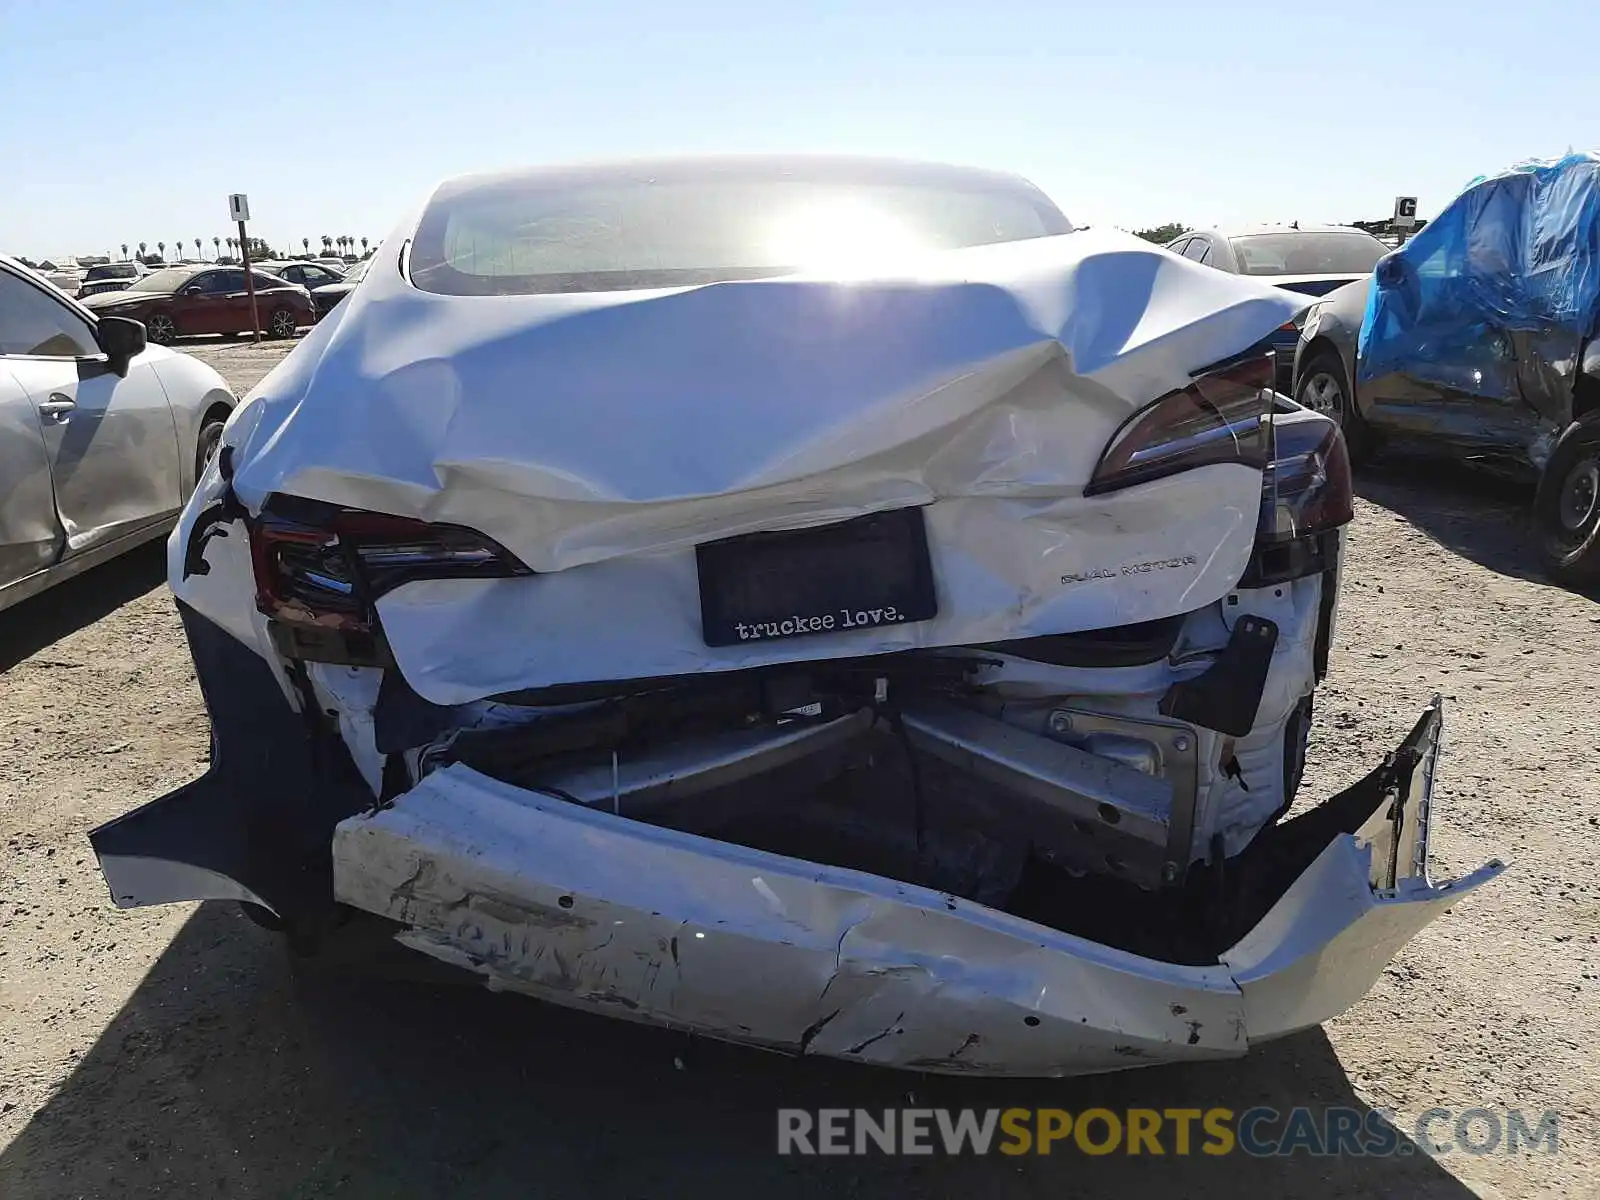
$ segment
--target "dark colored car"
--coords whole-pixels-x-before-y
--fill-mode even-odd
[[[1353,461],[1361,463],[1389,444],[1429,456],[1451,458],[1535,484],[1555,499],[1535,506],[1542,532],[1558,551],[1572,542],[1584,550],[1594,543],[1600,507],[1600,458],[1557,453],[1556,437],[1562,430],[1530,403],[1514,401],[1482,387],[1485,378],[1517,364],[1519,356],[1510,335],[1489,331],[1456,365],[1460,377],[1454,386],[1407,372],[1389,372],[1360,385],[1359,338],[1373,282],[1364,279],[1330,293],[1307,311],[1294,361],[1294,399],[1342,424]],[[1597,338],[1579,352],[1570,388],[1572,417],[1600,420],[1600,342]],[[1562,582],[1586,583],[1595,566],[1571,552],[1546,552],[1546,567]]]
[[[319,317],[325,315],[340,303],[357,285],[366,273],[371,259],[353,265],[338,282],[319,287],[312,291],[312,300],[318,311]]]
[[[142,320],[153,343],[169,344],[180,336],[203,334],[238,334],[252,331],[251,308],[244,269],[237,267],[185,266],[160,269],[135,281],[125,290],[85,299],[84,304],[97,312]],[[272,337],[291,337],[299,327],[314,324],[318,317],[307,289],[260,270],[253,271],[257,311],[263,332]]]
[[[1166,245],[1169,250],[1225,272],[1262,278],[1266,282],[1311,297],[1319,297],[1361,278],[1368,278],[1389,247],[1362,229],[1340,226],[1266,226],[1227,231],[1217,230],[1189,231]],[[1293,385],[1293,361],[1299,337],[1299,327],[1293,323],[1279,330],[1271,342],[1277,356],[1277,387],[1287,393]]]
[[[347,277],[343,271],[323,263],[304,260],[257,264],[259,270],[272,274],[286,281],[305,287],[311,294],[313,304],[319,318],[331,309],[343,292],[338,292],[325,300],[319,298],[319,293],[330,288],[339,289]]]
[[[313,292],[322,287],[343,282],[345,272],[321,263],[301,260],[259,263],[255,264],[256,269],[301,286]]]
[[[97,264],[88,268],[76,293],[78,299],[84,299],[90,296],[125,290],[134,282],[150,272],[142,263],[126,262]]]

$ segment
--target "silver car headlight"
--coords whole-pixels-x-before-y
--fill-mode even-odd
[[[1309,307],[1302,316],[1301,325],[1301,342],[1308,341],[1315,335],[1322,312],[1326,305],[1322,303],[1317,303]]]

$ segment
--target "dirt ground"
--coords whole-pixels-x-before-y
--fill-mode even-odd
[[[1449,878],[1502,856],[1512,868],[1408,945],[1367,999],[1341,1019],[1232,1063],[1041,1083],[941,1080],[737,1050],[477,990],[387,947],[347,963],[297,960],[226,904],[118,912],[110,906],[84,835],[90,828],[199,774],[206,756],[207,721],[154,546],[0,616],[0,1197],[598,1196],[1063,1197],[1114,1195],[1345,1197],[1600,1196],[1600,758],[1592,685],[1600,649],[1600,605],[1539,581],[1523,523],[1524,496],[1469,475],[1397,461],[1364,477],[1331,673],[1320,704],[1305,788],[1326,795],[1354,780],[1402,736],[1434,690],[1447,696],[1447,748],[1440,779],[1434,874]],[[1413,1116],[1433,1107],[1561,1112],[1558,1153],[1427,1156],[1407,1142],[1397,1158],[1090,1158],[1074,1152],[1030,1159],[791,1159],[774,1154],[777,1107],[891,1107],[920,1106],[1382,1107]],[[281,347],[220,346],[197,349],[243,391],[281,354]]]

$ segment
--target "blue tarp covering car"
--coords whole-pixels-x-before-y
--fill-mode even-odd
[[[1523,401],[1560,426],[1571,420],[1571,398],[1581,353],[1600,325],[1600,155],[1585,151],[1550,161],[1533,161],[1474,182],[1414,238],[1379,264],[1359,337],[1359,383],[1397,373],[1471,395]]]

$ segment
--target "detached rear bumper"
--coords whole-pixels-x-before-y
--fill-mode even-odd
[[[566,1004],[767,1047],[930,1071],[1052,1076],[1103,1071],[1157,1062],[1238,1056],[1254,1043],[1319,1023],[1358,1001],[1397,950],[1453,901],[1500,872],[1497,861],[1453,884],[1432,885],[1426,876],[1429,803],[1443,717],[1437,699],[1396,754],[1364,781],[1300,820],[1312,821],[1281,840],[1299,875],[1216,967],[1183,967],[1141,958],[937,892],[643,824],[518,789],[457,765],[438,771],[387,809],[345,819],[333,835],[334,890],[340,901],[411,926],[401,940],[440,959],[476,970],[495,986]],[[1348,825],[1296,863],[1292,847],[1334,823]]]
[[[1431,884],[1426,871],[1431,795],[1443,721],[1437,699],[1398,749],[1361,782],[1294,819],[1266,829],[1239,859],[1252,893],[1237,897],[1232,926],[1243,934],[1209,966],[1180,966],[1135,955],[926,888],[677,832],[518,789],[457,764],[438,771],[379,811],[338,738],[309,738],[267,662],[224,631],[180,604],[216,733],[213,766],[203,778],[94,831],[90,839],[119,908],[194,899],[243,899],[274,910],[299,929],[329,918],[340,902],[403,923],[406,944],[481,973],[490,984],[569,1005],[766,1047],[930,1071],[1049,1076],[1244,1054],[1251,1044],[1319,1023],[1358,1001],[1399,948],[1454,901],[1504,869],[1495,861],[1455,883]]]

